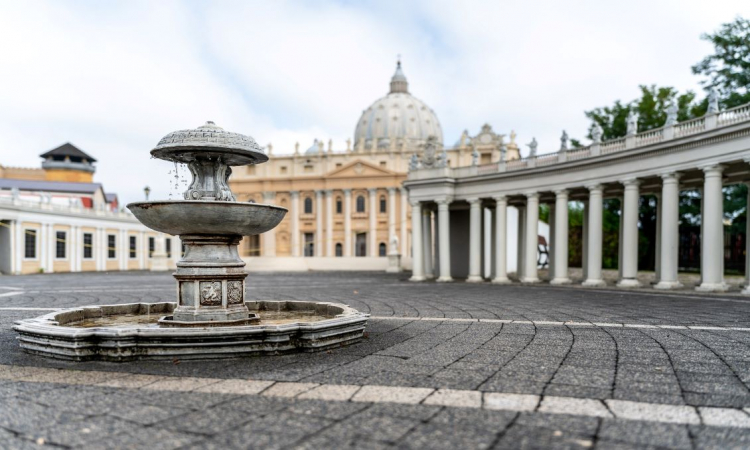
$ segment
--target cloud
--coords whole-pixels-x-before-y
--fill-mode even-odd
[[[166,197],[169,185],[167,163],[149,159],[148,152],[164,134],[212,120],[227,129],[252,135],[263,145],[273,141],[275,153],[292,152],[296,141],[306,149],[314,138],[334,140],[336,148],[343,148],[364,108],[386,93],[397,53],[401,53],[412,93],[432,107],[440,118],[447,143],[453,143],[465,127],[475,134],[485,121],[504,134],[515,128],[522,143],[538,137],[541,152],[555,151],[562,128],[574,137],[583,137],[588,127],[583,110],[636,97],[638,84],[651,83],[698,90],[697,80],[688,68],[712,49],[698,37],[742,12],[743,2],[727,1],[708,5],[679,2],[477,2],[427,1],[401,2],[310,2],[278,0],[273,2],[182,2],[172,1],[74,2],[8,1],[0,3],[0,37],[3,59],[0,78],[0,165],[39,166],[38,154],[69,140],[100,160],[96,178],[127,201],[141,199],[143,186],[150,185],[153,198]]]

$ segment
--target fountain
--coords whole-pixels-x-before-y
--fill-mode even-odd
[[[283,301],[245,301],[245,264],[239,256],[237,247],[243,236],[257,235],[272,229],[280,223],[288,210],[277,206],[237,201],[228,184],[232,167],[264,163],[269,158],[251,137],[226,131],[211,122],[197,128],[173,132],[164,137],[151,152],[152,157],[187,165],[193,180],[183,195],[184,200],[133,202],[127,206],[138,220],[151,229],[172,235],[179,235],[186,250],[173,275],[177,281],[177,303],[107,305],[66,309],[33,319],[19,320],[13,328],[19,333],[20,346],[26,351],[47,356],[74,360],[101,359],[117,361],[145,358],[209,358],[268,353],[277,353],[294,350],[315,351],[355,342],[362,337],[368,316],[342,304],[323,302]]]

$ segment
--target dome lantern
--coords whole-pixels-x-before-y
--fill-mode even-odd
[[[405,76],[402,71],[400,59],[399,61],[398,59],[396,71],[391,79],[390,86],[390,93],[408,93],[408,82]]]

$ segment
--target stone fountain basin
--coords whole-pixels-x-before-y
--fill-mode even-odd
[[[27,352],[55,358],[80,361],[93,360],[124,361],[142,359],[207,359],[266,354],[279,354],[294,351],[315,352],[354,343],[361,339],[369,316],[343,304],[324,302],[286,301],[250,301],[245,304],[251,312],[261,315],[261,323],[257,325],[201,328],[162,328],[155,323],[159,318],[170,315],[177,303],[139,303],[80,307],[61,310],[36,318],[17,321],[13,328],[19,335],[20,346]],[[110,325],[97,325],[96,320]],[[299,319],[289,320],[296,313]],[[270,318],[268,323],[263,322],[265,316]],[[273,320],[283,316],[288,320]]]
[[[286,208],[270,205],[251,203],[215,201],[197,201],[180,200],[176,201],[158,201],[129,203],[127,206],[140,222],[151,229],[173,235],[240,235],[245,236],[261,234],[276,227],[281,221],[287,212]]]

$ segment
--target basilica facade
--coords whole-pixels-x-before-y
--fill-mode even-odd
[[[452,147],[444,145],[442,128],[435,112],[422,101],[410,94],[408,82],[399,62],[390,82],[389,93],[364,110],[356,126],[353,140],[347,140],[345,149],[334,150],[332,142],[316,141],[309,148],[301,150],[298,143],[291,154],[275,155],[270,144],[266,150],[271,158],[267,164],[237,168],[230,179],[231,187],[239,200],[280,205],[290,210],[278,228],[259,236],[245,237],[241,248],[242,256],[345,257],[369,257],[384,258],[394,247],[407,258],[411,252],[411,219],[407,193],[402,184],[417,154],[419,161],[429,160],[425,152],[436,153],[444,165],[451,167],[518,159],[519,153],[513,132],[509,143],[487,124],[473,137],[466,130]],[[433,214],[428,209],[422,214]]]

